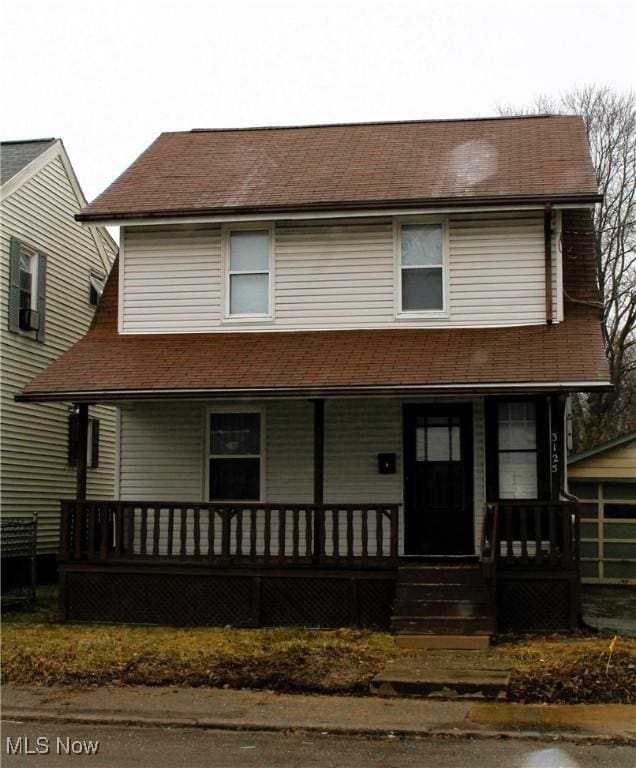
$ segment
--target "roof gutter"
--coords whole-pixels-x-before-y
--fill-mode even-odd
[[[501,195],[465,198],[450,197],[430,199],[412,199],[402,200],[390,199],[367,201],[321,201],[312,203],[253,206],[228,205],[207,208],[136,210],[121,211],[109,210],[94,213],[90,211],[91,206],[74,215],[78,222],[108,224],[124,223],[140,218],[150,220],[161,218],[181,219],[196,216],[238,215],[245,216],[265,214],[310,213],[325,211],[345,211],[355,213],[362,213],[377,210],[401,208],[406,210],[424,207],[434,209],[442,207],[456,208],[464,206],[511,205],[509,206],[532,205],[544,206],[546,196],[504,196]],[[602,201],[602,195],[595,193],[550,196],[553,204],[592,205]]]
[[[358,387],[352,386],[278,387],[187,389],[131,389],[82,391],[74,390],[55,392],[17,393],[14,400],[21,402],[111,402],[125,400],[215,399],[222,398],[266,398],[347,397],[372,396],[376,397],[403,396],[430,394],[487,394],[566,392],[610,390],[613,385],[608,381],[569,381],[561,382],[478,383],[419,385],[375,385]]]

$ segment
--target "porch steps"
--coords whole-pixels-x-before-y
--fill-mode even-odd
[[[483,649],[489,647],[490,637],[495,633],[495,622],[491,607],[492,599],[490,588],[485,581],[478,563],[446,564],[421,564],[406,565],[399,568],[391,626],[397,642],[402,647],[423,649],[428,648],[448,648]]]
[[[456,652],[442,651],[430,651],[425,654],[415,654],[391,663],[372,680],[370,686],[371,692],[377,696],[483,700],[499,700],[506,699],[510,680],[510,668],[495,651],[460,650]]]

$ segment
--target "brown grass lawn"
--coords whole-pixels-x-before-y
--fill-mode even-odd
[[[55,589],[42,588],[34,613],[8,613],[3,617],[2,662],[4,682],[19,685],[41,684],[84,685],[155,685],[222,686],[234,688],[264,688],[281,691],[366,694],[370,679],[388,662],[401,654],[388,633],[346,629],[327,631],[298,628],[260,629],[256,630],[63,624],[55,623]],[[636,640],[618,639],[608,668],[609,639],[581,633],[573,636],[519,636],[502,638],[497,650],[510,662],[513,671],[510,698],[519,701],[636,703]]]

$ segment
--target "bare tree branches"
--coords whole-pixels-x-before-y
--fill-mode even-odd
[[[575,426],[576,448],[582,449],[636,427],[636,93],[619,94],[606,86],[587,86],[574,89],[555,100],[545,96],[538,97],[534,103],[519,110],[509,107],[499,107],[500,115],[541,113],[580,114],[584,120],[598,184],[605,198],[594,210],[594,221],[598,287],[602,302],[604,341],[614,388],[613,392],[579,398],[575,409],[577,420]]]

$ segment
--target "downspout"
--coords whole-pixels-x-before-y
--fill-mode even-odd
[[[552,203],[546,202],[544,208],[544,239],[545,261],[545,298],[546,324],[551,325],[553,321],[552,273]]]

